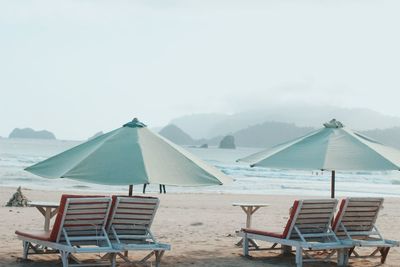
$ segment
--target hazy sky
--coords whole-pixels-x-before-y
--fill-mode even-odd
[[[0,0],[0,136],[7,136],[14,127],[29,127],[52,130],[60,139],[83,139],[100,130],[106,131],[118,127],[135,116],[151,126],[165,125],[173,117],[192,113],[215,112],[234,112],[271,105],[310,104],[328,104],[346,107],[366,107],[386,114],[400,116],[399,100],[400,92],[400,1],[368,0],[264,1],[207,1],[203,0],[115,1],[8,1]]]

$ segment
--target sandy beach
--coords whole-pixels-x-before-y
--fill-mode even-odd
[[[240,201],[269,203],[269,207],[262,208],[256,212],[253,218],[253,224],[254,228],[266,229],[280,232],[288,217],[288,209],[294,199],[302,197],[296,196],[243,195],[223,194],[169,194],[163,195],[153,194],[162,200],[152,228],[153,232],[159,241],[168,243],[172,245],[172,250],[166,253],[162,262],[162,266],[279,266],[294,266],[294,257],[284,257],[275,252],[252,252],[253,259],[241,257],[242,251],[234,244],[240,239],[235,235],[235,231],[245,226],[245,215],[239,207],[233,207],[231,203]],[[34,208],[9,208],[4,205],[16,188],[1,187],[0,192],[0,252],[0,266],[22,266],[26,267],[49,266],[61,266],[57,255],[46,255],[30,256],[31,262],[20,262],[22,247],[21,243],[14,234],[15,229],[41,229],[43,225],[43,216]],[[396,198],[387,198],[378,220],[378,226],[386,238],[400,240],[400,214],[398,210],[400,199]],[[24,189],[23,193],[31,200],[38,201],[53,201],[58,202],[62,192],[32,190]],[[400,266],[400,249],[396,248],[391,250],[384,266]],[[380,266],[378,259],[350,260],[350,266]],[[321,263],[305,264],[305,266],[333,266],[337,264]]]

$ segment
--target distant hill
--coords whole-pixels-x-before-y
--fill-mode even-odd
[[[372,110],[361,108],[354,108],[352,109],[329,106],[281,106],[283,107],[266,108],[261,110],[257,110],[242,112],[230,115],[226,114],[195,114],[181,117],[171,120],[172,123],[190,135],[195,138],[213,138],[216,136],[223,136],[258,124],[262,124],[267,121],[273,121],[294,124],[300,127],[308,127],[321,128],[323,123],[335,118],[351,128],[360,131],[374,129],[382,129],[394,127],[400,127],[400,117],[388,116]]]
[[[196,142],[191,138],[191,136],[186,133],[178,127],[172,124],[170,124],[162,128],[159,132],[159,134],[176,144],[181,145],[192,145]]]
[[[38,139],[56,139],[55,135],[49,131],[46,130],[36,131],[30,128],[24,128],[22,129],[16,128],[10,133],[9,138],[19,138]]]
[[[316,129],[309,127],[299,127],[294,124],[285,123],[279,122],[264,122],[264,123],[255,125],[238,131],[233,134],[235,138],[237,146],[248,147],[271,147],[278,144],[300,137]]]
[[[220,149],[235,149],[236,147],[235,143],[235,139],[233,135],[227,135],[220,141],[219,146]]]
[[[258,147],[260,148],[269,147],[303,135],[315,129],[308,127],[298,127],[293,124],[274,122],[264,122],[264,123],[251,126],[229,134],[228,136],[233,136],[235,145],[241,147]],[[181,145],[199,145],[207,144],[213,146],[218,146],[225,136],[218,136],[208,139],[194,139],[178,127],[174,125],[169,125],[160,130],[161,135],[175,143]]]
[[[382,129],[376,129],[372,130],[364,131],[362,133],[386,145],[392,146],[396,148],[400,149],[400,127],[392,127],[394,128]]]
[[[300,127],[292,123],[276,122],[272,122],[271,121],[250,126],[228,134],[234,136],[236,147],[250,147],[267,148],[296,138],[304,135],[316,129],[312,127]],[[218,146],[225,135],[219,135],[212,138],[204,139],[193,139],[190,135],[186,133],[176,125],[168,125],[161,130],[160,134],[175,143],[181,145],[194,145],[199,146],[203,144],[208,144],[208,146]],[[395,147],[400,149],[400,127],[392,127],[394,128],[383,129],[379,129],[364,131],[360,132],[384,144]]]
[[[229,118],[230,115],[225,114],[211,113],[208,114],[195,114],[183,116],[172,120],[170,123],[175,125],[180,128],[191,136],[196,139],[205,138],[211,138],[217,135],[210,133],[210,129],[214,126],[220,123]],[[229,131],[225,132],[228,133]]]

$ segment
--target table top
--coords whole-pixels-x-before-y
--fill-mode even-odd
[[[231,204],[234,206],[238,206],[249,207],[266,207],[271,205],[267,203],[256,203],[240,202],[236,202]]]
[[[30,201],[29,203],[28,201],[28,206],[35,207],[44,207],[57,208],[59,207],[59,203],[55,202],[51,202],[35,201]]]

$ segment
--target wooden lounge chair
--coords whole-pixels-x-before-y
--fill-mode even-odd
[[[347,250],[352,246],[342,244],[330,227],[337,204],[337,199],[324,199],[322,200],[315,199],[311,200],[296,200],[294,203],[290,213],[290,216],[282,233],[276,233],[252,229],[243,229],[238,234],[244,238],[243,250],[245,256],[249,256],[249,239],[265,241],[275,244],[269,249],[276,249],[276,244],[281,244],[281,250],[284,252],[290,252],[292,247],[296,247],[296,266],[301,267],[303,262],[316,261],[328,261],[337,251],[337,261],[338,265],[343,266],[347,265]],[[315,257],[310,251],[332,250],[322,258]]]
[[[384,263],[391,247],[399,246],[399,242],[391,240],[384,239],[375,224],[378,216],[379,211],[382,207],[384,199],[382,198],[347,198],[342,200],[339,211],[336,216],[332,227],[339,239],[346,243],[353,244],[353,248],[349,250],[350,257],[352,253],[356,257],[381,257],[381,263]],[[354,250],[357,247],[374,247],[375,249],[370,255],[362,256]],[[379,252],[381,256],[375,256]]]
[[[105,230],[106,223],[111,206],[111,198],[94,196],[62,195],[59,208],[55,222],[51,231],[39,231],[31,232],[17,231],[15,232],[18,238],[23,241],[23,258],[27,260],[28,254],[60,253],[63,267],[73,266],[108,265],[115,266],[115,249],[113,249],[111,243]],[[97,262],[93,264],[84,264],[77,258],[73,254],[77,253],[108,253],[108,261]],[[69,264],[70,259],[79,264]]]
[[[154,254],[156,262],[156,266],[160,265],[161,258],[166,250],[170,250],[170,245],[157,242],[150,229],[159,204],[159,199],[152,197],[133,196],[129,197],[113,196],[113,207],[107,229],[111,241],[114,248],[120,251],[125,251],[125,254],[117,253],[123,260],[129,263],[135,263],[128,258],[127,253],[129,251],[152,251],[145,257],[138,263],[143,263],[150,259]]]

